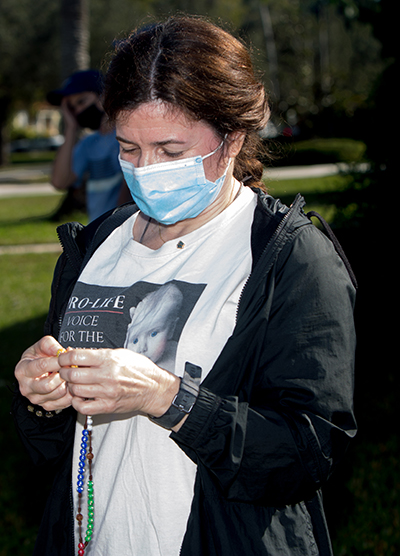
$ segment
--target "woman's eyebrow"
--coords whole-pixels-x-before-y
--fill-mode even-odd
[[[151,145],[156,146],[164,146],[170,144],[175,144],[182,145],[186,143],[185,141],[181,141],[176,139],[167,139],[167,140],[151,142]],[[118,141],[129,144],[133,144],[136,145],[137,143],[136,142],[125,139],[117,135],[116,138]]]
[[[120,142],[121,142],[132,144],[136,144],[133,142],[128,140],[121,137],[117,135],[116,134],[116,139]]]

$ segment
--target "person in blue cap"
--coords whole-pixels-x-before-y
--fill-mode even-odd
[[[58,151],[52,170],[51,182],[56,189],[65,190],[71,187],[79,187],[86,181],[86,207],[90,222],[125,201],[130,200],[118,160],[119,146],[115,138],[115,129],[106,116],[100,99],[103,85],[103,77],[101,73],[95,70],[87,70],[74,73],[64,81],[61,87],[48,93],[47,99],[50,104],[61,107],[65,127],[64,131],[65,141]],[[80,139],[81,133],[85,129],[93,131]]]

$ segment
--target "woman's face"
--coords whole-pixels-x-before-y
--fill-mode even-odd
[[[215,150],[220,145],[221,140],[210,125],[202,121],[193,121],[188,119],[184,113],[159,101],[154,101],[140,105],[135,111],[123,113],[116,122],[116,130],[117,138],[120,144],[120,155],[123,160],[133,163],[135,167],[141,167],[199,155],[204,156]],[[223,174],[229,161],[229,154],[220,149],[214,154],[204,160],[204,167],[206,178],[213,182]]]

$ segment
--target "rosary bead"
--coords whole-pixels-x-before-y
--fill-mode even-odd
[[[80,513],[78,513],[76,517],[76,518],[80,523],[83,519],[83,515]]]
[[[85,551],[83,550],[85,549],[79,549],[78,551],[78,555],[81,556],[83,556]]]

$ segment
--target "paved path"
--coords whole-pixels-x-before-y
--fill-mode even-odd
[[[15,169],[0,170],[0,198],[10,198],[24,196],[62,195],[49,182],[43,183],[35,183],[35,180],[42,180],[49,176],[50,168],[49,164],[40,167]],[[321,165],[277,168],[268,168],[263,175],[271,180],[290,179],[303,179],[309,177],[319,177],[337,174],[346,169],[346,165],[342,164],[319,164]]]
[[[62,249],[60,243],[47,243],[45,244],[38,244],[18,245],[14,245],[0,246],[0,255],[15,254],[42,253],[61,253]]]

